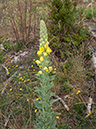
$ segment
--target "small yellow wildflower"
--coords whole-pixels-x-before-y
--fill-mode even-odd
[[[52,66],[51,67],[50,65],[49,70],[52,70]]]
[[[70,98],[70,96],[67,97]]]
[[[48,44],[46,44],[44,45],[46,49],[48,48]]]
[[[25,76],[22,77],[25,78]]]
[[[64,73],[66,73],[66,69],[64,69]]]
[[[40,68],[42,67],[40,66],[39,66]]]
[[[7,73],[10,74],[10,72]]]
[[[29,81],[29,79],[26,80]]]
[[[76,95],[80,93],[82,91],[78,90],[76,94]]]
[[[64,63],[63,67],[67,66],[65,65]]]
[[[39,71],[38,74],[42,74],[42,71]]]
[[[35,93],[33,92],[32,92],[33,94]]]
[[[14,79],[13,82],[15,81]]]
[[[9,90],[12,91],[12,88]]]
[[[30,66],[33,67],[33,65]]]
[[[41,62],[38,60],[35,61],[38,66]]]
[[[52,107],[51,108],[52,110]]]
[[[4,90],[2,90],[2,93],[4,93]]]
[[[35,69],[32,70],[35,71]]]
[[[47,53],[45,52],[43,52],[44,56],[47,56]]]
[[[26,100],[29,101],[29,99]]]
[[[40,59],[41,63],[44,59],[43,56],[41,56]]]
[[[22,90],[22,88],[19,89]]]
[[[39,99],[40,98],[36,98],[37,102]]]
[[[35,59],[32,60],[35,61]]]
[[[10,68],[11,67],[7,68],[10,69]]]
[[[9,93],[6,94],[9,95]]]
[[[92,111],[89,111],[89,115],[91,112]]]
[[[53,69],[56,70],[56,68]]]
[[[44,47],[40,47],[39,49],[42,53],[44,51]]]
[[[49,55],[52,51],[49,47],[48,47],[46,51]]]
[[[56,116],[56,119],[59,119],[59,116]]]
[[[42,51],[37,51],[37,55],[41,55],[42,53]]]
[[[26,80],[23,81],[26,82]]]
[[[35,112],[37,112],[37,109],[35,109]]]
[[[19,78],[22,79],[22,77]]]
[[[24,80],[23,78],[22,81]]]
[[[14,67],[13,65],[12,67]]]
[[[7,62],[10,63],[10,61]]]
[[[15,66],[18,67],[18,65]]]
[[[46,67],[45,66],[43,70],[47,71],[48,73],[48,68]]]

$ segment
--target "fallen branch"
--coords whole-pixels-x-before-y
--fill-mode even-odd
[[[53,97],[59,100],[67,110],[68,112],[69,110],[69,108],[63,100],[58,96],[57,95],[53,95]]]
[[[24,66],[23,66],[19,67],[19,69],[6,81],[4,85],[5,85],[1,91],[1,94],[3,94],[5,90],[8,83],[9,82],[11,82],[14,77],[18,74],[20,70],[24,68]]]
[[[11,115],[12,114],[9,114],[7,119],[6,120],[5,124],[3,125],[6,127],[9,121],[9,119]]]
[[[7,68],[2,64],[2,66],[6,71],[6,75],[8,75],[8,71],[9,72]]]
[[[91,114],[91,110],[92,102],[93,101],[91,97],[89,97],[89,100],[86,113],[88,114],[84,117],[86,118]]]

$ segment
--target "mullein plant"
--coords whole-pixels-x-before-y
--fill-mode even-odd
[[[40,46],[38,51],[37,52],[37,53],[40,58],[39,60],[36,60],[36,62],[40,69],[36,75],[37,75],[37,77],[40,81],[40,87],[36,87],[35,90],[35,91],[38,95],[40,97],[35,99],[37,100],[34,100],[35,106],[36,107],[35,111],[36,113],[37,112],[37,122],[38,121],[35,125],[35,128],[38,129],[56,129],[56,118],[58,119],[59,117],[57,112],[56,114],[53,110],[52,112],[52,104],[56,101],[58,100],[53,100],[52,97],[54,94],[53,92],[50,92],[50,89],[55,85],[51,82],[54,80],[55,75],[50,75],[50,71],[51,73],[53,69],[50,62],[51,62],[49,58],[49,56],[52,51],[48,45],[49,45],[48,38],[48,36],[46,26],[44,21],[42,20],[41,19],[40,26]],[[39,111],[38,112],[37,111],[38,108]]]

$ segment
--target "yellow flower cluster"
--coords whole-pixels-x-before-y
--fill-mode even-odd
[[[43,46],[39,48],[39,52],[38,50],[37,53],[39,56],[43,54],[45,56],[47,56],[48,53],[49,55],[52,51],[48,45],[49,43],[48,41],[44,46],[44,42],[42,42],[41,45],[43,45]]]

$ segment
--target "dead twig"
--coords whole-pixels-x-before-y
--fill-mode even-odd
[[[90,97],[89,96],[89,100],[86,113],[87,113],[87,115],[91,113],[91,108],[93,99]]]
[[[8,75],[8,71],[9,72],[7,68],[2,64],[2,66],[6,71],[6,75]]]
[[[67,110],[68,112],[69,110],[69,108],[63,100],[58,96],[57,95],[53,95],[53,97],[59,100]]]

